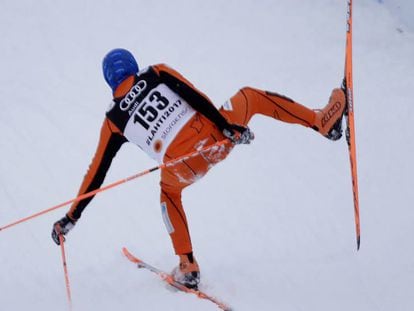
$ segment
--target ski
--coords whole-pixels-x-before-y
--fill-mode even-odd
[[[216,299],[216,298],[203,292],[202,291],[188,288],[182,284],[174,280],[172,275],[161,270],[143,261],[135,256],[125,247],[123,247],[122,251],[126,258],[131,262],[137,265],[138,268],[143,268],[148,270],[156,274],[166,283],[180,291],[185,293],[192,294],[201,299],[205,299],[210,301],[216,305],[222,310],[229,311],[233,310],[230,307]]]
[[[355,135],[354,114],[353,84],[352,57],[352,21],[353,15],[352,0],[347,0],[348,7],[347,18],[346,41],[345,66],[345,74],[344,85],[346,96],[346,100],[347,104],[345,116],[346,120],[346,139],[348,147],[350,160],[352,179],[353,196],[354,206],[354,212],[356,231],[357,251],[360,247],[360,227],[359,204],[358,179],[357,172],[357,164]]]

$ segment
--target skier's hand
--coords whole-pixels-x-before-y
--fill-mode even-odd
[[[223,132],[224,136],[225,136],[231,140],[234,144],[250,144],[251,141],[254,140],[254,133],[250,131],[249,127],[245,127],[235,124],[230,124],[229,127],[224,129]]]
[[[58,245],[60,245],[60,241],[59,236],[62,235],[63,239],[64,242],[65,240],[64,236],[75,226],[76,222],[72,221],[69,217],[65,216],[53,224],[52,232],[51,235],[54,242]]]

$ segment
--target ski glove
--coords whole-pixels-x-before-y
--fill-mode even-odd
[[[63,239],[64,242],[65,240],[64,236],[75,226],[76,222],[72,221],[69,217],[65,216],[58,221],[54,223],[51,235],[54,242],[58,245],[60,245],[60,241],[59,236],[62,235]]]
[[[230,127],[224,129],[223,131],[223,135],[228,138],[235,144],[250,144],[251,141],[254,140],[254,133],[250,131],[250,129],[249,128],[234,124],[230,124]]]

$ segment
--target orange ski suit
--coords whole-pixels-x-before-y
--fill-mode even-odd
[[[231,150],[233,146],[229,143],[219,151],[211,151],[192,157],[173,166],[163,169],[161,173],[161,204],[165,204],[173,230],[170,234],[176,253],[181,254],[192,252],[189,228],[183,207],[181,198],[182,190],[204,176],[213,165],[223,160]],[[283,96],[249,87],[245,87],[235,94],[230,101],[232,110],[227,110],[223,107],[218,111],[231,123],[246,126],[254,114],[258,113],[285,122],[299,124],[308,127],[314,127],[315,112]],[[168,150],[165,156],[166,160],[173,159],[193,151],[201,144],[207,146],[225,139],[221,131],[202,115],[197,114],[181,131]]]
[[[234,146],[231,142],[220,147],[204,152],[180,162],[171,167],[162,168],[160,181],[161,193],[161,207],[164,221],[171,238],[176,254],[186,254],[192,252],[192,247],[189,228],[181,198],[182,190],[196,181],[206,174],[210,168],[225,158]],[[254,114],[261,114],[284,122],[298,124],[318,130],[316,123],[316,112],[295,102],[287,97],[271,92],[256,89],[249,87],[244,87],[220,108],[219,112],[229,123],[246,126]],[[209,114],[198,110],[182,128],[166,150],[164,157],[164,162],[181,156],[225,139],[222,131]],[[96,153],[80,188],[79,195],[99,188],[102,183],[114,157],[122,144],[127,141],[122,131],[115,121],[107,117],[102,126],[100,139]],[[204,101],[211,102],[205,95],[195,88],[192,84],[176,71],[164,65],[155,65],[150,67],[159,77],[168,76],[167,80],[173,78],[200,98],[199,102]],[[83,210],[92,198],[73,203],[67,215],[68,217],[75,221],[79,219]],[[130,77],[122,83],[114,93],[114,98],[121,98],[134,86],[134,78]],[[197,103],[191,103],[197,110]],[[175,84],[171,84],[172,89]]]

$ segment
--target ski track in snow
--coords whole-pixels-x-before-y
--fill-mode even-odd
[[[414,86],[414,33],[393,15],[397,2],[363,0],[354,2],[354,83],[361,218],[361,250],[356,252],[350,171],[345,140],[333,144],[310,130],[256,116],[249,125],[257,137],[250,146],[236,146],[228,158],[182,194],[190,226],[195,253],[202,270],[202,288],[238,310],[267,310],[300,311],[319,310],[404,311],[413,310],[414,254],[412,244],[414,216],[412,182],[414,150],[412,90]],[[346,1],[335,0],[189,1],[102,1],[98,4],[78,0],[53,3],[24,0],[4,2],[0,14],[0,33],[2,40],[0,55],[1,132],[0,193],[0,227],[74,197],[94,153],[102,120],[111,95],[101,73],[101,59],[108,50],[117,47],[129,48],[136,56],[141,68],[151,64],[165,62],[181,72],[220,106],[240,88],[247,85],[279,92],[313,108],[323,108],[332,89],[341,83],[343,72],[345,37]],[[120,253],[123,245],[151,264],[169,272],[178,263],[163,223],[159,204],[158,171],[96,196],[73,231],[67,237],[66,247],[74,310],[218,310],[213,304],[185,294],[171,292],[152,274],[132,267]],[[0,233],[0,284],[1,310],[65,310],[67,303],[60,252],[50,237],[51,225],[66,213],[68,206]],[[154,166],[154,162],[133,146],[127,145],[120,150],[106,178],[106,184]]]

